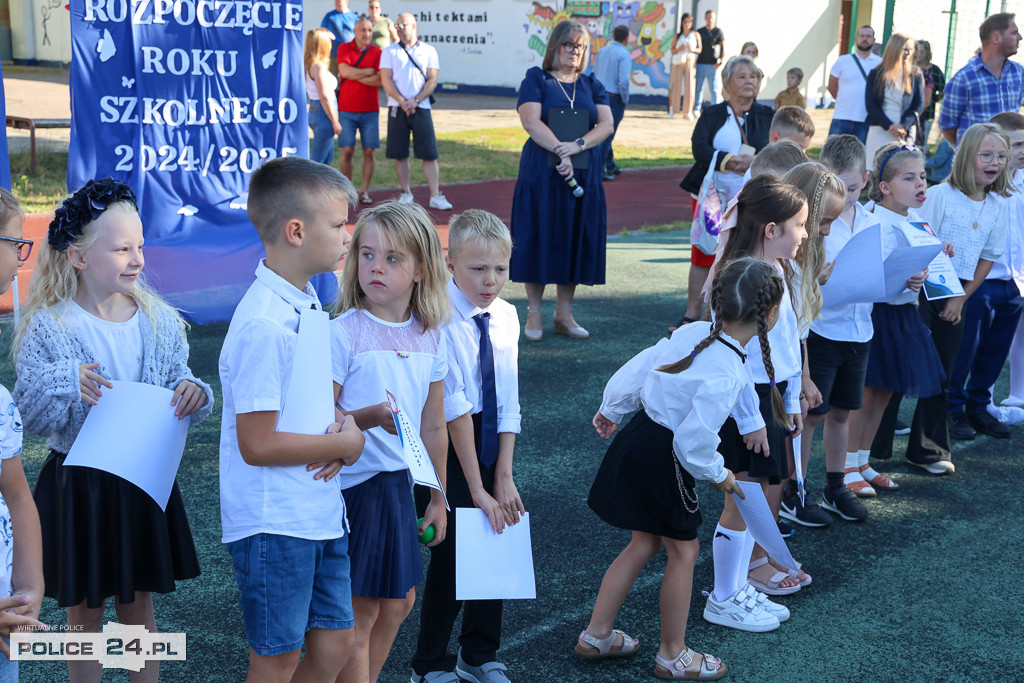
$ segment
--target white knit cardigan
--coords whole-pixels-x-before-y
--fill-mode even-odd
[[[47,438],[47,448],[68,454],[91,406],[82,400],[79,381],[79,364],[98,362],[94,351],[86,343],[80,325],[73,316],[60,316],[51,310],[43,309],[35,313],[23,338],[16,360],[17,379],[13,394],[26,430]],[[184,334],[169,307],[161,304],[156,311],[156,331],[149,317],[139,310],[143,349],[143,366],[141,382],[163,387],[173,390],[183,379],[195,382],[206,393],[206,404],[190,416],[191,424],[198,424],[212,412],[213,396],[210,386],[195,377],[188,367],[189,348]],[[111,376],[102,364],[95,371],[105,377]]]

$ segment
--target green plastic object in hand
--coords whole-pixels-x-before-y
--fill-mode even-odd
[[[427,544],[434,540],[435,536],[435,527],[431,524],[418,536],[420,544]],[[417,519],[417,530],[423,522],[423,517]]]

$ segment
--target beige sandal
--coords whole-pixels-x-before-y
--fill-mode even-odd
[[[543,337],[542,318],[540,309],[532,309],[528,307],[527,323],[523,330],[524,336],[528,341],[541,341]],[[531,328],[529,325],[531,315],[536,315],[541,322],[541,326],[537,328]]]
[[[631,656],[637,652],[639,641],[620,630],[614,629],[608,637],[599,639],[583,630],[579,636],[575,651],[578,655],[592,659],[623,657]],[[616,636],[621,637],[621,643],[615,644]],[[592,647],[583,647],[584,643]]]
[[[706,653],[696,653],[691,648],[687,648],[671,661],[656,654],[655,677],[665,680],[699,680],[710,681],[722,679],[728,672],[726,665],[718,658]],[[700,665],[695,667],[693,666],[696,654],[702,657]]]

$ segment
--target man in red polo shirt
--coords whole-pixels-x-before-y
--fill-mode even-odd
[[[339,90],[339,119],[342,129],[338,139],[341,149],[340,172],[352,180],[353,160],[357,128],[363,149],[362,182],[359,191],[360,202],[364,204],[373,203],[368,193],[375,166],[375,150],[380,147],[379,128],[378,88],[381,83],[378,69],[382,50],[370,43],[372,36],[372,24],[368,18],[358,20],[354,29],[354,40],[340,45],[337,54],[340,83]]]

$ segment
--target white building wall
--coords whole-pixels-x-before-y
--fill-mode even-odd
[[[16,60],[37,60],[43,62],[69,63],[71,58],[70,17],[66,0],[11,0],[10,5],[13,55]]]

